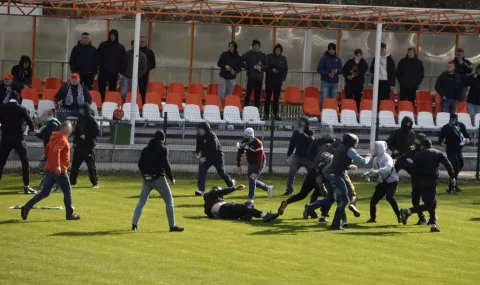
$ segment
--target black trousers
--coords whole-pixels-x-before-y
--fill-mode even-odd
[[[420,202],[422,195],[421,189],[419,189],[417,178],[414,174],[412,177],[411,175],[411,180],[412,190],[411,194],[412,206],[414,207],[418,207],[420,204]],[[422,211],[417,213],[419,219],[424,219],[425,217]]]
[[[345,86],[345,94],[347,99],[354,99],[356,102],[358,111],[360,111],[360,104],[363,93],[363,84],[349,83],[348,82]]]
[[[398,181],[388,183],[378,183],[375,188],[375,191],[371,199],[370,204],[370,215],[372,219],[376,219],[376,206],[380,200],[382,200],[385,195],[388,202],[389,202],[396,216],[399,217],[400,211],[397,203],[394,197],[398,187]]]
[[[149,79],[148,74],[140,78],[139,77],[138,85],[139,91],[142,98],[142,103],[145,104],[146,96],[146,95],[148,91],[148,82],[149,84],[148,77]]]
[[[456,180],[458,178],[458,174],[460,173],[464,166],[464,161],[463,154],[461,149],[457,150],[451,150],[447,149],[446,151],[447,157],[450,162],[452,165],[455,175]],[[449,189],[453,188],[453,185],[449,184]]]
[[[107,84],[108,84],[109,90],[110,91],[116,91],[117,84],[118,78],[118,73],[116,73],[112,74],[104,71],[100,71],[99,73],[98,80],[98,87],[102,98],[102,102],[106,101],[105,100],[105,96]]]
[[[93,90],[93,86],[95,75],[94,73],[79,73],[81,82],[84,86],[86,86],[88,90]]]
[[[253,89],[254,95],[254,100],[255,104],[254,106],[258,108],[260,107],[260,103],[262,87],[262,81],[255,81],[248,79],[247,80],[247,87],[244,102],[244,106],[249,106],[250,104],[250,99],[252,91]]]
[[[225,219],[235,220],[242,219],[247,219],[250,217],[261,218],[261,216],[262,212],[256,209],[251,205],[243,204],[232,203],[228,203],[223,205],[222,205],[219,210],[219,214],[220,218]]]
[[[421,196],[423,203],[416,206],[410,208],[411,213],[420,213],[428,210],[430,217],[430,223],[436,223],[436,212],[437,204],[436,193],[437,179],[418,179],[418,186],[421,192]]]
[[[3,138],[0,144],[0,180],[1,180],[4,168],[6,164],[8,157],[12,150],[15,150],[17,153],[21,162],[22,168],[22,173],[24,186],[29,186],[30,180],[30,170],[28,158],[27,154],[28,154],[26,146],[26,142],[24,140],[18,141],[8,141]]]
[[[283,82],[268,82],[270,83],[266,83],[266,94],[264,110],[264,115],[268,116],[270,115],[270,111],[271,99],[273,93],[273,115],[277,116],[279,111],[279,101],[281,93],[282,83]]]
[[[415,104],[417,88],[409,89],[400,87],[400,100],[403,101],[407,101],[407,100]]]
[[[95,162],[95,152],[94,148],[88,147],[83,147],[77,146],[74,148],[74,152],[72,161],[70,177],[71,185],[76,185],[80,166],[85,161],[86,165],[87,165],[90,181],[95,186],[98,182],[98,177]]]
[[[378,102],[378,106],[380,105],[380,101],[383,100],[390,100],[390,94],[391,90],[390,89],[390,85],[388,81],[386,80],[383,80],[379,81]]]
[[[301,190],[297,194],[293,195],[286,200],[288,204],[291,204],[300,201],[304,199],[313,191],[310,201],[312,203],[317,200],[321,195],[321,190],[317,183],[317,173],[315,168],[309,169],[305,178],[302,185]],[[329,212],[330,207],[326,208],[322,208],[321,212],[324,216]]]

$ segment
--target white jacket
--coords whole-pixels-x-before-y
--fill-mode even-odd
[[[378,182],[381,183],[385,182],[390,183],[398,181],[399,177],[394,168],[393,160],[390,155],[386,153],[387,145],[386,141],[375,141],[375,147],[376,151],[375,156],[373,163],[373,168],[379,170],[378,177]]]

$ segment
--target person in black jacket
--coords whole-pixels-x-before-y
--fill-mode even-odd
[[[402,120],[400,129],[395,130],[389,137],[386,142],[387,142],[388,147],[392,152],[392,158],[394,159],[402,155],[411,150],[414,143],[415,137],[416,136],[415,131],[412,130],[413,125],[413,121],[410,117],[406,116]]]
[[[259,40],[253,40],[252,45],[249,51],[242,55],[242,61],[244,62],[244,66],[247,71],[247,85],[245,97],[244,106],[249,106],[250,102],[250,98],[253,90],[254,94],[254,105],[258,108],[260,107],[260,103],[263,81],[264,76],[263,73],[267,70],[268,66],[267,56],[261,50],[261,44]]]
[[[5,74],[3,78],[3,82],[0,85],[0,104],[6,104],[12,99],[16,101],[20,104],[22,103],[21,90],[21,88],[13,81],[14,77],[12,74]]]
[[[265,83],[266,89],[266,93],[264,109],[264,119],[269,121],[271,99],[273,93],[273,115],[276,120],[282,120],[278,113],[279,111],[279,102],[282,88],[282,84],[286,79],[288,72],[288,67],[287,58],[282,55],[283,51],[283,47],[278,43],[274,48],[273,53],[267,55],[268,67],[266,71],[266,78]]]
[[[88,32],[83,32],[81,38],[78,42],[77,46],[72,49],[70,57],[69,62],[71,73],[78,73],[80,76],[81,83],[85,86],[90,90],[93,90],[94,79],[98,71],[97,49],[91,44]]]
[[[447,112],[447,110],[451,113],[455,113],[458,101],[461,96],[463,88],[463,80],[460,74],[455,71],[455,63],[452,61],[447,64],[447,70],[438,77],[435,85],[435,89],[438,94],[442,98],[441,105],[441,112]]]
[[[140,93],[142,97],[143,103],[144,105],[145,103],[146,96],[148,89],[150,71],[156,68],[156,61],[155,54],[147,45],[147,38],[141,35],[140,40],[140,52],[141,52],[145,55],[147,60],[148,72],[139,78],[138,84]]]
[[[92,99],[88,88],[80,84],[80,75],[77,73],[72,73],[70,82],[60,88],[55,96],[55,100],[59,108],[57,111],[57,119],[61,122],[65,121],[69,116],[76,117],[80,106],[85,103],[90,104],[92,103]]]
[[[454,58],[455,66],[455,71],[461,76],[462,80],[467,76],[471,75],[473,71],[473,67],[472,62],[467,59],[465,59],[464,54],[464,49],[459,47],[456,51],[455,60]],[[463,102],[466,100],[468,91],[468,86],[463,86],[462,90],[458,99],[458,101]]]
[[[263,219],[264,222],[269,222],[278,218],[279,214],[274,214],[265,212],[255,209],[253,203],[248,203],[240,204],[233,202],[226,202],[223,197],[237,190],[241,190],[245,188],[244,184],[236,187],[230,187],[223,189],[217,186],[212,188],[212,190],[203,195],[204,201],[204,213],[211,218],[215,218],[233,220],[250,220],[254,217]]]
[[[237,73],[241,72],[242,68],[242,59],[238,52],[238,44],[234,41],[228,42],[228,50],[223,52],[222,53],[216,65],[220,68],[218,93],[221,99],[223,106],[224,104],[224,100],[226,95],[232,95],[234,89],[236,77]]]
[[[41,116],[42,124],[40,128],[35,133],[36,137],[42,140],[45,148],[49,142],[53,132],[61,130],[60,129],[61,122],[54,118],[54,114],[52,110],[45,110]],[[42,190],[44,181],[44,168],[47,160],[46,156],[42,156],[40,163],[40,167],[41,179],[40,185],[37,189]]]
[[[449,160],[452,165],[455,174],[454,178],[457,179],[460,172],[464,166],[463,152],[462,151],[465,145],[469,144],[470,140],[470,135],[467,131],[465,126],[462,122],[458,122],[458,118],[457,114],[451,114],[449,123],[443,126],[440,132],[439,138],[439,142],[442,146],[446,147],[446,153]],[[461,192],[460,187],[450,184],[447,190],[448,193]]]
[[[478,65],[474,74],[470,75],[465,78],[465,84],[470,87],[469,93],[467,99],[467,108],[468,112],[472,118],[475,118],[475,115],[480,113],[480,65]]]
[[[234,182],[226,172],[225,169],[224,156],[221,145],[216,135],[212,131],[210,125],[206,122],[202,122],[197,126],[196,149],[196,156],[199,161],[198,180],[197,184],[199,189],[195,191],[195,196],[201,196],[205,193],[206,176],[208,171],[211,166],[215,167],[219,176],[223,179],[228,187],[234,187]]]
[[[154,138],[150,140],[149,144],[143,150],[139,158],[138,166],[143,178],[143,184],[139,200],[134,212],[134,215],[132,221],[132,230],[135,231],[138,229],[138,223],[144,207],[152,190],[157,190],[164,200],[166,207],[166,212],[170,228],[170,232],[183,232],[184,228],[178,227],[175,222],[174,203],[170,188],[167,182],[166,177],[175,185],[175,180],[170,167],[168,155],[168,151],[165,145],[165,133],[162,131],[157,131]]]
[[[309,122],[308,117],[302,116],[298,122],[298,130],[294,130],[292,137],[291,137],[286,159],[290,165],[287,182],[286,191],[282,196],[288,196],[292,194],[294,190],[293,185],[297,173],[303,166],[307,171],[311,166],[311,159],[308,157],[307,152],[310,146],[314,140],[314,131],[309,128]],[[293,151],[295,151],[295,153],[292,158]]]
[[[385,43],[381,43],[381,54],[379,72],[378,102],[379,105],[381,100],[390,100],[390,95],[391,91],[393,91],[396,84],[396,72],[395,63],[391,55],[387,53],[387,46]],[[370,66],[370,73],[374,74],[375,66],[375,57],[374,57]],[[372,84],[374,79],[372,75]]]
[[[32,64],[31,60],[28,56],[24,55],[22,55],[20,59],[19,64],[12,67],[11,72],[11,73],[14,77],[15,82],[22,86],[30,88],[32,87]]]
[[[354,58],[348,60],[345,64],[343,68],[343,75],[345,79],[345,94],[347,99],[354,99],[357,104],[357,109],[360,110],[360,104],[363,93],[364,86],[365,80],[365,74],[368,70],[368,64],[362,57],[362,50],[357,48],[354,52]]]
[[[72,186],[77,184],[77,179],[80,166],[85,161],[88,169],[90,181],[92,185],[92,188],[99,189],[98,178],[95,162],[95,153],[96,139],[100,134],[99,126],[92,114],[89,104],[81,104],[78,112],[79,116],[76,126],[73,142],[74,146],[74,150],[71,169],[70,178],[71,184]]]
[[[424,78],[424,70],[423,63],[418,57],[415,47],[409,47],[407,53],[406,57],[401,59],[398,65],[396,73],[397,78],[400,85],[400,100],[406,100],[410,101],[415,104],[416,97],[416,93]]]
[[[123,70],[126,56],[126,51],[124,46],[119,43],[119,39],[118,30],[112,29],[109,33],[109,39],[105,41],[100,44],[97,50],[97,57],[99,68],[99,72],[98,81],[99,91],[102,97],[102,101],[106,100],[105,99],[105,95],[107,84],[108,82],[109,91],[116,91],[117,82],[120,74]]]
[[[455,185],[456,183],[455,174],[452,166],[446,156],[441,152],[433,148],[431,140],[425,140],[424,145],[424,149],[417,154],[413,160],[415,167],[415,171],[417,174],[417,184],[419,189],[421,189],[421,194],[424,204],[415,206],[409,209],[403,209],[400,211],[403,225],[406,225],[408,217],[412,214],[425,211],[429,211],[430,217],[431,232],[438,232],[440,231],[436,225],[436,209],[437,205],[436,194],[436,187],[439,176],[438,169],[441,163],[446,169],[450,178],[450,184]]]
[[[35,128],[33,122],[28,113],[27,109],[19,104],[16,100],[10,99],[9,103],[0,105],[0,120],[2,136],[1,135],[0,150],[0,180],[9,155],[12,150],[16,150],[22,165],[22,172],[24,187],[24,194],[36,194],[35,190],[29,186],[30,180],[30,170],[27,152],[27,145],[24,139],[24,131],[23,126],[25,122],[29,129],[30,133],[34,131]]]

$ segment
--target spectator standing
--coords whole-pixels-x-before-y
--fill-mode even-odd
[[[464,49],[459,47],[456,51],[455,60],[454,58],[455,66],[455,71],[461,76],[462,80],[467,76],[471,74],[473,70],[473,66],[471,62],[467,59],[465,59],[464,54]],[[468,86],[464,86],[458,99],[459,102],[465,102],[465,101],[467,97],[468,90]]]
[[[321,94],[320,107],[322,110],[322,104],[324,99],[329,98],[335,99],[337,97],[338,89],[339,77],[343,72],[343,67],[341,59],[337,56],[336,51],[336,43],[329,43],[328,48],[320,60],[317,67],[317,71],[321,76]]]
[[[91,44],[88,32],[83,32],[79,41],[77,45],[72,49],[69,62],[71,73],[79,73],[81,82],[89,90],[93,90],[93,85],[95,76],[98,72],[98,62],[96,54],[98,50]]]
[[[140,77],[138,84],[140,93],[142,97],[143,103],[144,105],[145,103],[146,96],[148,89],[150,71],[156,68],[156,61],[155,54],[147,45],[147,38],[143,36],[141,37],[140,38],[140,52],[142,52],[146,57],[148,70],[147,71],[142,77]]]
[[[97,59],[99,67],[99,74],[98,79],[99,91],[102,97],[102,101],[106,100],[105,99],[105,94],[107,85],[108,83],[109,91],[116,91],[117,84],[119,75],[124,67],[124,63],[126,55],[125,47],[119,43],[119,39],[118,30],[112,29],[109,33],[109,39],[105,41],[100,44],[97,50]]]
[[[22,103],[21,91],[19,87],[15,84],[14,83],[14,77],[12,74],[8,73],[3,76],[3,81],[0,85],[0,104],[7,104],[12,98],[20,104]]]
[[[125,67],[122,72],[121,89],[122,102],[125,103],[127,93],[132,84],[134,57],[135,57],[134,48],[134,39],[131,42],[131,48],[126,54],[124,66]],[[138,73],[139,83],[142,76],[148,73],[148,67],[146,55],[139,51]],[[144,101],[144,98],[141,99]]]
[[[360,110],[360,104],[363,93],[364,86],[365,80],[365,74],[368,70],[368,64],[363,58],[363,53],[361,49],[356,49],[354,52],[354,58],[348,60],[345,64],[343,68],[343,75],[345,79],[345,94],[347,99],[354,99],[357,104],[357,109]]]
[[[244,62],[247,73],[247,86],[246,90],[244,106],[249,106],[250,102],[251,93],[254,92],[254,99],[255,105],[258,109],[260,107],[260,103],[264,74],[263,74],[268,67],[267,56],[261,50],[261,45],[260,41],[255,39],[252,43],[251,49],[242,56],[242,61]]]
[[[462,78],[460,74],[455,71],[455,62],[452,61],[447,64],[447,70],[440,75],[437,79],[435,86],[436,92],[440,95],[442,99],[441,104],[441,112],[447,112],[447,110],[451,113],[456,113],[457,102],[462,95],[463,85]]]
[[[238,52],[238,44],[234,41],[228,42],[228,50],[223,52],[222,53],[216,65],[221,69],[219,75],[219,83],[218,92],[222,102],[222,106],[224,106],[224,100],[226,95],[232,95],[234,89],[236,78],[237,73],[241,72],[242,68],[242,59]]]
[[[11,73],[14,77],[14,81],[21,86],[31,88],[32,86],[32,64],[31,60],[28,56],[24,55],[22,55],[20,59],[19,64],[12,67]]]
[[[273,93],[273,115],[276,120],[281,120],[279,113],[279,102],[282,88],[282,84],[286,79],[288,72],[288,65],[286,57],[282,55],[283,51],[283,47],[278,43],[274,48],[273,52],[267,56],[268,66],[266,73],[266,95],[265,99],[264,112],[265,120],[269,120],[271,100]]]
[[[397,78],[400,85],[400,101],[407,100],[415,104],[416,97],[416,93],[424,79],[424,70],[423,63],[418,57],[415,47],[409,47],[405,58],[403,58],[399,61],[396,73]]]
[[[474,118],[476,114],[480,114],[480,65],[477,65],[475,73],[467,77],[465,81],[466,85],[470,87],[469,94],[467,98],[467,108],[468,112],[472,118]]]
[[[67,117],[71,116],[76,117],[79,109],[79,106],[85,103],[92,104],[92,99],[88,89],[84,86],[80,84],[80,77],[78,73],[72,73],[70,83],[61,87],[55,96],[55,100],[60,109],[57,112],[57,119],[61,122],[65,121]]]
[[[379,70],[379,76],[378,99],[378,103],[379,105],[381,100],[390,100],[390,95],[391,91],[393,91],[396,84],[396,72],[395,63],[391,55],[387,53],[387,46],[385,43],[381,43],[381,54]],[[375,58],[373,58],[372,63],[370,67],[370,73],[374,74],[375,66]],[[372,82],[373,84],[374,77],[372,77]]]

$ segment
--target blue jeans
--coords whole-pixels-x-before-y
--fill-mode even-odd
[[[475,116],[475,115],[480,113],[480,105],[470,104],[472,103],[467,103],[467,110],[471,117],[474,118]]]
[[[124,76],[123,77],[121,81],[121,87],[120,85],[122,101],[124,104],[126,99],[126,94],[127,94],[129,86],[132,84],[132,79],[128,78]]]
[[[469,87],[463,87],[461,93],[461,95],[458,101],[463,102],[465,102],[467,98],[468,88]]]
[[[248,164],[248,172],[249,188],[248,199],[253,200],[255,195],[255,191],[256,187],[257,187],[265,191],[267,191],[267,185],[262,182],[258,179],[262,172],[265,166],[265,162],[261,167],[260,171],[259,171],[256,179],[254,181],[251,177],[251,176],[257,169],[257,164]]]
[[[338,83],[330,83],[323,81],[321,83],[321,92],[320,109],[322,109],[323,100],[327,98],[335,99],[337,97],[338,87]]]
[[[335,198],[337,202],[337,207],[332,224],[332,226],[340,226],[342,218],[345,214],[345,209],[347,205],[348,205],[350,201],[348,195],[348,190],[345,183],[344,178],[341,176],[330,174],[327,178],[331,184],[331,185],[334,190],[329,192],[334,192]]]
[[[64,197],[64,202],[66,213],[66,217],[72,216],[74,210],[72,206],[72,190],[68,174],[64,173],[57,175],[54,173],[49,171],[45,171],[44,176],[44,180],[42,190],[38,193],[30,200],[24,206],[26,210],[30,210],[36,204],[50,195],[53,186],[56,184],[60,187],[63,193]]]
[[[443,112],[447,112],[447,110],[451,113],[456,113],[457,101],[456,99],[442,99],[441,106],[441,111]]]
[[[232,187],[233,183],[229,175],[226,173],[224,165],[224,159],[222,154],[222,159],[218,158],[216,162],[212,163],[213,162],[206,161],[203,163],[199,163],[198,174],[198,179],[197,184],[198,188],[201,192],[205,192],[206,176],[208,171],[211,166],[215,167],[218,174],[225,182],[228,187]]]

